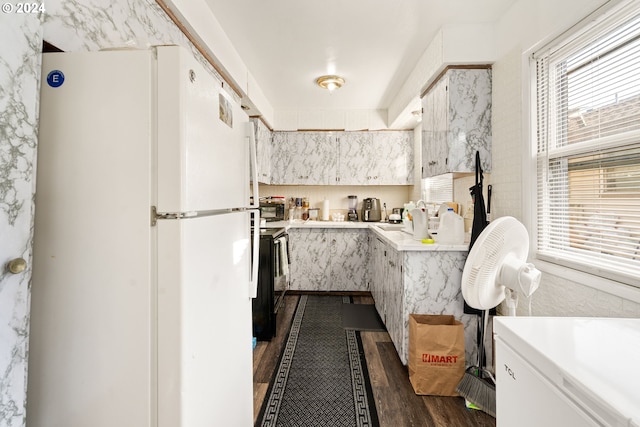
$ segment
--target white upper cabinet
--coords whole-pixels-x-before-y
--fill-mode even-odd
[[[328,132],[316,131],[302,131],[296,132],[274,131],[267,137],[258,137],[258,156],[260,183],[283,185],[413,185],[414,157],[414,142],[413,131],[359,131],[355,132],[339,131]],[[269,148],[261,146],[267,140]]]
[[[254,124],[256,147],[256,152],[258,171],[258,181],[261,183],[271,183],[271,150],[272,144],[271,140],[272,136],[272,132],[268,128],[260,119],[251,118],[251,120]]]
[[[374,157],[371,153],[372,149],[372,137],[370,132],[341,132],[338,138],[338,156],[337,158],[338,170],[335,184],[342,185],[361,185],[372,184],[377,177],[377,171],[374,171]]]
[[[273,144],[271,148],[271,184],[290,185],[326,185],[334,183],[336,172],[336,138],[329,132],[273,132]]]
[[[338,137],[338,174],[335,182],[340,185],[409,185],[413,183],[414,156],[413,151],[413,131],[380,131],[366,132],[341,132]]]
[[[422,177],[429,177],[450,172],[475,172],[475,151],[480,153],[482,169],[489,173],[491,169],[491,69],[450,69],[443,76],[425,95],[422,99],[423,116],[422,125]]]
[[[379,179],[378,185],[409,185],[413,184],[414,159],[414,143],[413,130],[408,131],[382,131],[372,132],[372,149],[371,151],[374,155],[374,171],[377,171]]]

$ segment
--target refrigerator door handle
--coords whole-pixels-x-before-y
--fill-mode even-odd
[[[255,130],[253,122],[247,122],[247,129],[249,141],[250,155],[251,174],[251,178],[253,194],[253,201],[250,207],[254,209],[259,209],[259,192],[257,156],[257,152],[255,134]],[[259,221],[255,223],[255,224],[259,224]]]
[[[249,298],[257,298],[258,275],[259,259],[260,227],[259,229],[260,217],[260,213],[259,209],[253,209],[249,211],[252,216],[253,214],[253,240],[252,242],[253,246],[251,263],[251,272],[249,288]]]

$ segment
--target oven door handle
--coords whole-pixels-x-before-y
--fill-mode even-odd
[[[260,239],[260,231],[259,226],[254,226],[252,246],[253,245],[251,264],[251,271],[249,287],[249,297],[253,299],[257,297],[259,257]],[[253,224],[260,224],[260,209],[253,209],[248,211],[254,216]]]

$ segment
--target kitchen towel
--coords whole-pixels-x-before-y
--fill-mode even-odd
[[[277,239],[279,249],[278,264],[278,270],[280,274],[277,276],[288,275],[289,273],[289,259],[287,245],[287,241],[286,237],[281,237]]]

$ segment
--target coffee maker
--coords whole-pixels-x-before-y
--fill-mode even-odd
[[[348,198],[348,221],[358,221],[357,204],[358,203],[356,195],[349,195]]]

